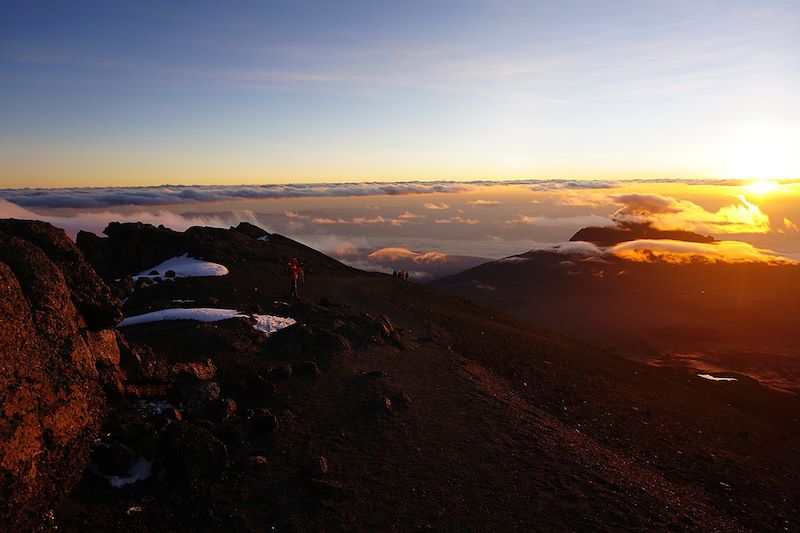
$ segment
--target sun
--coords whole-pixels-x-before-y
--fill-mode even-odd
[[[771,180],[759,180],[749,184],[743,187],[751,193],[758,195],[765,195],[776,191],[780,189],[780,185],[778,182]]]

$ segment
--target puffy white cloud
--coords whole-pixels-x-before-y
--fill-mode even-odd
[[[423,208],[430,210],[445,210],[449,209],[449,205],[444,203],[425,203]]]
[[[425,252],[416,252],[407,248],[399,247],[386,247],[374,251],[368,255],[369,259],[380,261],[382,260],[395,261],[401,259],[410,259],[417,263],[435,263],[444,262],[448,260],[447,254],[433,251]]]
[[[445,224],[456,223],[468,225],[474,225],[479,223],[480,221],[477,219],[466,218],[459,215],[446,218],[435,219],[433,223],[440,224]]]
[[[426,215],[422,215],[416,214],[406,210],[402,214],[398,216],[398,219],[403,220],[413,220],[415,219],[426,218]]]

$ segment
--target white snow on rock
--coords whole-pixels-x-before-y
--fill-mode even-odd
[[[134,461],[127,475],[124,476],[102,475],[109,483],[112,487],[117,488],[127,485],[132,484],[150,477],[152,470],[153,462],[142,457],[137,457]]]
[[[163,277],[167,271],[173,270],[178,278],[189,277],[222,276],[229,274],[228,268],[220,264],[188,257],[188,253],[180,256],[169,259],[151,268],[144,270],[132,278],[137,279],[144,277],[155,277],[155,275],[150,276],[150,272],[154,271],[158,271],[158,277]]]
[[[167,320],[194,320],[206,322],[210,322],[240,317],[245,318],[254,318],[256,322],[254,328],[268,335],[296,323],[292,318],[258,314],[248,315],[232,309],[206,308],[171,308],[128,317],[118,324],[117,328]]]
[[[269,241],[269,237],[268,235],[264,235],[262,236],[257,238],[257,240],[265,242],[267,242]]]
[[[697,374],[697,376],[703,379],[714,381],[737,381],[737,378],[729,377],[718,377],[708,374]]]

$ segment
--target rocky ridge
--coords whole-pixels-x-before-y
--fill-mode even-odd
[[[98,433],[106,393],[116,397],[121,394],[120,358],[114,326],[121,318],[119,303],[64,232],[45,223],[14,220],[0,220],[0,357],[2,361],[0,376],[0,491],[3,495],[0,507],[0,521],[8,530],[24,530],[31,527],[66,494],[83,473],[89,446]]]

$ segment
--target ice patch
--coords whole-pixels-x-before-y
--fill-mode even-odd
[[[112,487],[117,488],[127,485],[132,484],[150,477],[152,471],[153,461],[144,458],[140,456],[134,459],[126,475],[120,476],[104,474],[93,462],[89,462],[89,470],[98,476],[107,480]],[[98,438],[92,445],[94,449],[101,447],[106,448],[110,445]]]
[[[269,241],[269,237],[268,235],[264,235],[262,236],[257,238],[257,240],[265,242],[267,242]]]
[[[173,270],[178,278],[191,277],[222,276],[229,274],[228,269],[223,265],[188,257],[188,253],[180,256],[169,259],[151,268],[144,270],[132,278],[137,279],[144,277],[164,277],[166,271]],[[156,271],[160,274],[151,276],[150,271]]]
[[[729,377],[718,377],[708,374],[697,374],[697,376],[703,379],[714,381],[738,381],[738,379],[737,378]]]
[[[128,317],[118,324],[118,328],[135,325],[168,320],[194,320],[206,322],[218,321],[233,318],[255,318],[254,328],[268,335],[296,323],[292,318],[258,314],[248,315],[232,309],[204,308],[172,308]]]
[[[142,457],[137,457],[134,461],[127,475],[123,476],[100,475],[107,480],[112,487],[117,488],[127,485],[132,484],[150,477],[152,470],[153,462]]]

